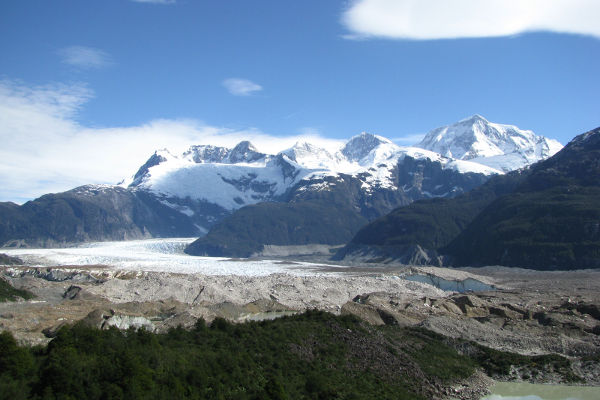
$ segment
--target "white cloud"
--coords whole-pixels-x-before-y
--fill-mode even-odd
[[[597,20],[600,15],[600,1],[596,0],[355,0],[342,16],[342,22],[351,33],[348,37],[356,39],[376,37],[394,39],[407,39],[420,40],[508,36],[533,31],[547,31],[595,36],[600,39],[600,25]]]
[[[223,81],[223,85],[232,95],[241,96],[248,96],[254,93],[263,89],[261,86],[251,81],[246,79],[234,78],[230,78]]]
[[[130,1],[142,3],[163,4],[172,4],[176,3],[176,0],[132,0]]]
[[[112,60],[109,54],[99,49],[83,46],[70,46],[59,50],[59,54],[62,58],[64,63],[80,68],[84,69],[101,68],[112,64]]]
[[[77,112],[94,94],[83,85],[54,85],[28,87],[23,82],[0,81],[0,174],[0,201],[11,201],[22,202],[49,192],[61,192],[86,183],[105,183],[114,184],[134,174],[138,169],[156,149],[167,148],[174,154],[179,154],[193,144],[210,144],[231,147],[243,140],[249,140],[261,151],[272,154],[290,147],[297,141],[305,140],[330,150],[340,147],[341,141],[324,138],[314,131],[298,135],[282,137],[272,136],[255,129],[234,130],[208,125],[196,120],[180,120],[158,119],[139,126],[96,128],[83,126],[76,121]]]

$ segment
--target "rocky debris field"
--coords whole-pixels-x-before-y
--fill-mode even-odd
[[[279,274],[258,277],[123,271],[104,266],[42,268],[25,266],[5,266],[0,276],[18,289],[24,289],[36,295],[32,300],[0,303],[0,329],[10,331],[20,343],[46,344],[63,325],[81,320],[100,329],[115,326],[122,329],[142,327],[158,333],[177,326],[191,327],[199,317],[209,321],[221,317],[237,322],[274,318],[310,309],[326,310],[335,314],[353,314],[372,324],[420,327],[466,344],[458,350],[465,352],[479,351],[471,346],[476,344],[500,351],[539,356],[555,354],[571,359],[572,373],[588,384],[600,385],[600,271],[544,272],[497,267],[458,270],[429,267],[391,267],[381,266],[345,268],[323,266],[323,273],[306,276]],[[495,290],[461,293],[440,290],[432,285],[401,279],[414,274],[430,277],[433,284],[439,279],[463,281],[473,279],[494,286]],[[527,368],[509,370],[509,379],[537,382],[563,382],[565,374],[551,370],[533,377]]]
[[[269,318],[310,309],[319,309],[339,314],[343,306],[358,295],[380,291],[388,292],[405,301],[415,300],[422,296],[443,297],[446,293],[430,285],[407,281],[391,275],[358,273],[326,274],[306,276],[275,274],[260,277],[232,275],[220,276],[158,272],[140,272],[115,270],[104,266],[39,268],[22,266],[4,268],[1,275],[15,287],[32,292],[36,297],[30,301],[0,303],[0,329],[10,330],[18,340],[33,344],[44,343],[63,324],[83,319],[99,327],[114,325],[124,328],[142,326],[153,331],[161,331],[178,325],[191,326],[200,316],[209,322],[217,316],[234,321]]]

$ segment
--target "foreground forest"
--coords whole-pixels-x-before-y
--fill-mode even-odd
[[[492,350],[465,341],[455,341],[422,329],[393,326],[372,327],[351,316],[337,316],[319,311],[310,311],[303,314],[270,321],[233,324],[218,318],[209,326],[201,318],[191,331],[176,327],[165,334],[155,334],[142,330],[119,331],[115,328],[100,330],[79,324],[61,329],[47,347],[20,347],[8,332],[0,333],[0,399],[172,399],[176,398],[205,399],[421,399],[446,397],[463,383],[470,383],[472,393],[460,398],[477,398],[486,387],[477,381],[475,370],[482,369],[489,375],[498,377],[507,376],[511,365],[518,365],[529,374],[552,373],[562,375],[566,381],[577,381],[578,377],[572,374],[569,361],[561,356],[526,357]]]

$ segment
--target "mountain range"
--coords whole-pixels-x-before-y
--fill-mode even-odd
[[[352,138],[339,149],[330,151],[303,141],[277,154],[264,154],[246,140],[231,149],[209,145],[194,145],[181,155],[174,155],[165,149],[156,151],[132,177],[120,185],[87,185],[62,193],[45,195],[20,206],[13,203],[0,203],[0,244],[7,246],[58,246],[93,240],[122,240],[153,237],[184,236],[203,236],[187,250],[192,254],[246,256],[257,253],[267,244],[283,245],[320,243],[345,244],[365,224],[415,200],[431,198],[451,198],[476,188],[495,175],[500,175],[551,155],[561,147],[557,142],[511,126],[492,123],[477,115],[452,125],[432,130],[416,147],[402,147],[381,136],[363,133]]]
[[[372,262],[398,261],[403,263],[463,266],[499,265],[540,269],[564,269],[600,268],[600,127],[576,137],[558,153],[525,169],[494,177],[478,188],[452,199],[437,199],[418,201],[394,211],[362,228],[349,243],[334,258]]]

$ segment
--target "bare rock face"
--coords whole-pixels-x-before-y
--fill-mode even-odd
[[[78,298],[82,288],[78,286],[71,285],[65,292],[63,295],[63,298],[72,300]]]
[[[349,302],[343,305],[341,309],[341,315],[354,315],[367,322],[373,325],[379,326],[380,325],[385,325],[385,321],[382,319],[380,314],[376,308],[359,302],[353,301],[354,302]]]
[[[63,321],[58,323],[54,325],[43,329],[42,332],[45,337],[51,339],[55,337],[60,329],[64,326],[68,324],[67,323]]]

